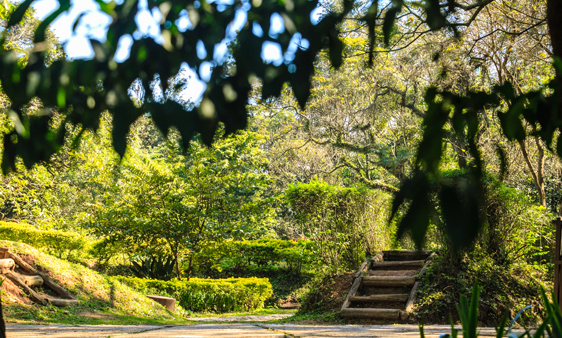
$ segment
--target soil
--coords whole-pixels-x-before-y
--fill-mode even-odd
[[[16,285],[9,279],[5,278],[1,288],[3,292],[2,296],[2,300],[6,302],[28,305],[33,304],[32,300],[27,297],[20,288]]]
[[[279,306],[283,309],[295,309],[300,308],[301,304],[293,298],[285,300],[281,300]]]
[[[113,315],[101,313],[86,311],[78,313],[78,316],[83,317],[95,319],[112,320],[114,320],[118,317],[113,316]]]
[[[344,301],[354,280],[353,273],[349,272],[342,275],[332,276],[327,276],[317,287],[315,291],[313,292],[306,298],[300,308],[305,311],[313,311],[321,308],[327,312],[339,312]]]
[[[33,267],[35,267],[35,258],[33,256],[25,254],[18,254],[19,257],[26,263]]]

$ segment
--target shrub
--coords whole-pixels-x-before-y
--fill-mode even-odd
[[[65,253],[67,257],[84,252],[91,246],[91,242],[86,238],[78,233],[55,230],[41,230],[27,224],[4,222],[0,221],[0,239],[25,243],[39,249],[43,250],[62,258]]]
[[[175,298],[183,308],[195,312],[213,312],[220,313],[236,311],[248,311],[263,307],[264,301],[272,295],[272,287],[268,280],[264,278],[240,278],[218,279],[205,279],[193,278],[188,281],[180,281],[176,280],[168,281],[164,281],[118,276],[118,280],[138,291],[146,294],[151,293],[155,293],[162,296],[169,296]]]
[[[337,271],[354,269],[368,255],[372,255],[391,245],[394,225],[388,223],[390,214],[392,195],[383,192],[362,188],[347,188],[331,185],[319,180],[314,180],[307,184],[293,184],[287,189],[286,194],[289,203],[306,232],[306,236],[315,242],[315,254],[322,262],[327,270]]]
[[[531,304],[532,308],[524,312],[518,322],[528,325],[534,325],[538,319],[545,315],[545,310],[540,301],[541,287],[552,288],[549,279],[539,266],[522,263],[507,265],[499,265],[488,255],[477,247],[473,253],[463,254],[460,260],[452,261],[448,252],[440,252],[422,278],[414,310],[416,318],[419,322],[442,324],[450,323],[450,314],[455,322],[459,319],[456,306],[462,294],[470,295],[473,284],[477,281],[482,288],[479,307],[480,319],[484,326],[496,325],[507,311],[512,319],[518,311]]]
[[[174,276],[174,269],[176,265],[176,260],[173,256],[161,257],[154,255],[148,257],[130,261],[131,265],[129,269],[136,277],[143,278],[157,279],[166,281],[172,279]]]
[[[237,270],[242,270],[252,266],[263,267],[275,266],[300,273],[304,269],[310,266],[315,259],[314,254],[314,242],[307,240],[298,240],[294,241],[275,239],[263,239],[261,240],[237,241],[227,241],[220,243],[209,243],[204,250],[199,253],[194,263],[197,267],[199,273],[209,274],[214,270],[221,270],[225,268]]]
[[[499,265],[509,265],[522,261],[539,264],[547,268],[546,264],[553,258],[551,250],[553,246],[554,228],[549,222],[555,217],[543,207],[533,202],[531,198],[524,193],[506,185],[492,175],[486,175],[482,186],[486,193],[486,199],[481,202],[480,212],[484,222],[473,245],[465,247],[461,251],[469,253],[477,246],[488,254]],[[459,238],[468,234],[459,231],[458,223],[449,224],[443,222],[444,218],[440,208],[436,208],[436,213],[432,218],[436,223],[437,230],[442,232],[433,238],[441,241],[442,248],[451,248],[450,238]],[[467,172],[458,170],[442,172],[443,179],[435,184],[434,188],[436,195],[451,178],[468,178]]]

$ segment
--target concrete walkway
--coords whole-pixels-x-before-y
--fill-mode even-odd
[[[331,338],[342,337],[361,338],[365,337],[390,338],[420,338],[417,326],[413,325],[331,325],[327,326],[313,325],[265,324],[250,324],[238,323],[236,324],[199,324],[184,326],[145,326],[91,325],[7,325],[7,338],[42,338],[46,337],[57,338],[102,338],[113,337],[148,338],[158,337],[167,338],[196,338],[200,337],[229,338],[239,337],[244,338],[275,338],[292,337]],[[425,328],[426,338],[438,338],[441,334],[451,332],[448,326],[430,325]],[[481,338],[495,337],[495,328],[480,328]]]
[[[292,314],[274,314],[272,315],[261,315],[237,316],[233,316],[201,317],[192,317],[188,319],[191,321],[195,321],[218,322],[262,322],[267,321],[284,319],[292,316]]]

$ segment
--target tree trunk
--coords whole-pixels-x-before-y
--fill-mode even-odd
[[[176,272],[178,280],[181,280],[181,273],[180,269],[179,262],[178,254],[176,253],[175,252],[174,256],[176,263]]]
[[[526,164],[532,175],[534,184],[538,192],[539,202],[543,207],[546,207],[546,196],[544,182],[544,160],[545,162],[544,149],[539,140],[535,138],[538,150],[538,156],[537,160],[538,164],[536,172],[533,165],[530,160],[525,143],[525,141],[519,141],[520,148]]]
[[[2,304],[1,297],[0,298],[0,338],[6,338],[6,329],[3,314],[2,308]],[[1,281],[0,284],[1,286]]]
[[[187,272],[187,281],[189,281],[192,273],[193,261],[193,252],[190,256],[189,264]]]
[[[535,140],[537,147],[538,152],[537,159],[537,176],[539,187],[539,197],[541,205],[546,208],[547,204],[546,203],[546,195],[544,179],[544,173],[545,155],[544,148],[541,142],[539,137],[535,136]]]
[[[551,41],[552,51],[554,56],[562,59],[562,1],[558,0],[547,0],[547,20]],[[562,119],[562,104],[559,104],[558,117],[559,120]],[[562,216],[562,203],[559,210],[559,215]],[[562,79],[558,75],[556,80],[561,83]],[[562,93],[560,93],[559,102],[562,102]]]
[[[562,1],[558,0],[547,0],[547,21],[549,29],[549,32],[551,39],[552,50],[554,55],[562,59]]]
[[[175,265],[176,275],[179,281],[180,279],[181,281],[181,273],[179,264],[178,251],[178,245],[173,245],[173,243],[170,239],[166,239],[167,242],[169,246],[171,252],[175,260],[176,264]]]

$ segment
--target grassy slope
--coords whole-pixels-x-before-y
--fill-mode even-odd
[[[545,310],[541,300],[540,292],[541,286],[550,291],[552,287],[552,278],[542,271],[539,267],[525,264],[498,265],[489,257],[483,254],[475,252],[470,257],[466,256],[459,262],[451,262],[445,256],[438,255],[422,280],[414,310],[418,321],[435,324],[449,324],[451,314],[454,321],[458,322],[459,318],[456,306],[459,302],[460,294],[470,297],[473,284],[477,280],[482,289],[480,296],[479,311],[479,320],[482,325],[493,326],[498,324],[503,314],[507,312],[510,319],[514,318],[518,311],[531,304],[532,308],[524,312],[517,322],[529,325],[534,325],[541,315],[545,315]]]
[[[35,260],[34,264],[36,268],[48,271],[49,275],[74,294],[79,301],[78,305],[66,308],[58,308],[49,306],[10,304],[4,304],[5,316],[7,321],[16,322],[48,322],[82,324],[137,324],[160,323],[165,324],[183,322],[181,310],[174,314],[140,294],[110,277],[98,273],[83,266],[65,261],[46,254],[26,244],[0,240],[0,246],[10,247],[12,252],[31,255]]]

